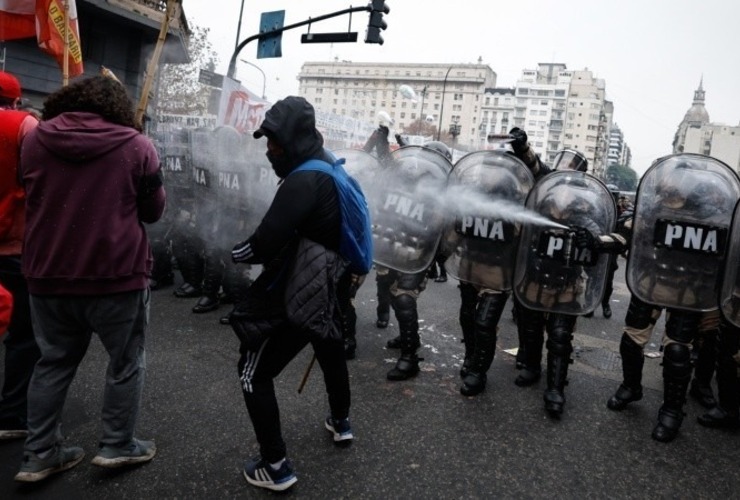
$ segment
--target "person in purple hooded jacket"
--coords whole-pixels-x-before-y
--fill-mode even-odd
[[[100,75],[73,83],[50,95],[45,102],[40,125],[23,140],[20,169],[26,193],[26,226],[21,269],[27,280],[35,334],[41,353],[28,390],[28,433],[21,467],[14,479],[30,483],[75,466],[85,456],[81,447],[62,447],[59,429],[67,391],[95,331],[109,355],[102,415],[102,436],[92,464],[107,468],[151,461],[156,451],[153,441],[136,440],[134,432],[140,405],[145,369],[144,339],[148,321],[150,293],[148,286],[153,258],[143,223],[153,223],[160,218],[166,206],[159,161],[154,145],[138,130],[131,102],[122,83]]]

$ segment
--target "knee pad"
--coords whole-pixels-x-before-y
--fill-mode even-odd
[[[701,317],[701,313],[682,311],[671,310],[666,321],[666,336],[675,342],[688,344],[691,343],[699,328]]]
[[[576,316],[561,315],[555,314],[550,316],[547,327],[548,333],[547,348],[550,353],[557,355],[569,355],[572,351],[572,334],[576,319]]]
[[[392,304],[397,320],[401,323],[406,323],[416,321],[418,317],[417,314],[417,306],[416,299],[411,295],[403,293],[393,297]]]
[[[508,294],[498,293],[484,293],[478,301],[476,312],[476,327],[481,330],[486,331],[495,332],[498,323],[505,307],[506,302],[508,298]]]
[[[655,324],[660,313],[659,314],[660,309],[641,301],[633,296],[630,301],[627,314],[625,320],[626,325],[637,330],[644,330],[648,328],[652,328]]]
[[[691,351],[689,346],[684,344],[674,342],[667,345],[664,349],[664,355],[663,370],[664,376],[671,377],[683,377],[691,373]]]

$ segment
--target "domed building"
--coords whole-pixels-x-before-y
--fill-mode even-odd
[[[694,99],[691,107],[686,113],[676,132],[673,143],[673,153],[698,153],[713,157],[726,163],[734,169],[740,172],[740,125],[734,126],[711,123],[705,105],[705,94],[702,78],[697,89],[694,93]]]
[[[694,99],[691,107],[686,113],[681,123],[680,123],[673,142],[673,152],[678,153],[683,152],[686,138],[687,130],[690,128],[700,129],[704,124],[710,124],[709,115],[705,107],[705,92],[703,88],[703,77],[694,93]]]

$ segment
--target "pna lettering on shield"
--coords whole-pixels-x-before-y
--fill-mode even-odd
[[[702,227],[695,227],[688,225],[684,225],[668,223],[666,229],[664,243],[667,247],[676,248],[676,247],[688,250],[697,250],[714,253],[718,252],[718,234],[717,229],[713,229]]]
[[[417,219],[419,222],[423,222],[424,203],[420,203],[411,198],[395,194],[388,194],[383,208],[384,210],[393,211],[398,214],[411,218]]]

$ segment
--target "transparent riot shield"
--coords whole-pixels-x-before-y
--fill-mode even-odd
[[[255,231],[271,204],[277,191],[279,180],[266,156],[266,141],[262,139],[255,139],[250,135],[246,135],[244,141],[244,158],[247,175],[247,195],[249,202],[249,209],[245,216],[245,232],[248,236]]]
[[[626,273],[627,284],[633,294],[644,302],[665,307],[697,311],[709,311],[718,307],[721,268],[727,254],[732,213],[740,193],[740,180],[732,169],[718,160],[698,154],[679,154],[662,158],[654,163],[643,176],[638,187],[633,225],[633,232]]]
[[[740,327],[740,202],[735,207],[731,229],[729,246],[726,259],[720,298],[720,307],[725,318],[736,326]]]
[[[354,149],[339,149],[332,152],[338,159],[345,158],[344,168],[346,172],[358,182],[364,194],[369,198],[369,193],[377,190],[376,182],[381,174],[383,167],[376,157],[362,150]]]
[[[554,225],[527,225],[522,230],[515,271],[514,284],[515,295],[527,308],[547,312],[581,315],[590,312],[600,303],[603,293],[610,255],[596,253],[585,247],[578,247],[574,241],[575,228],[583,227],[597,234],[612,233],[617,218],[615,203],[608,189],[601,181],[584,172],[563,170],[551,173],[540,180],[527,196],[526,207],[548,218]]]
[[[189,129],[169,129],[158,133],[158,150],[168,196],[168,204],[172,201],[185,197],[192,196],[192,170],[190,134]]]
[[[374,260],[377,264],[406,273],[414,273],[422,271],[430,265],[435,255],[445,220],[443,200],[448,175],[452,167],[448,159],[435,151],[418,146],[406,146],[393,152],[374,184],[378,189],[373,188],[366,192],[373,225]]]
[[[522,224],[513,221],[515,214],[523,209],[527,195],[534,184],[534,177],[524,163],[512,155],[502,150],[471,152],[456,163],[448,179],[447,198],[451,213],[444,230],[441,245],[443,253],[448,256],[444,266],[451,276],[465,282],[495,290],[506,291],[511,290],[517,248]]]

